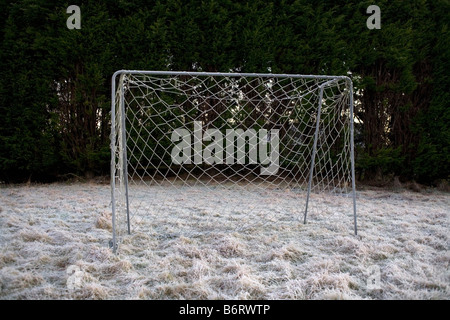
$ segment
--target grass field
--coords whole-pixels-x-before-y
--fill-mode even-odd
[[[359,236],[353,235],[352,217],[342,213],[342,202],[325,194],[315,198],[323,209],[310,214],[308,223],[304,225],[295,219],[287,223],[269,223],[249,228],[244,233],[226,226],[232,214],[224,209],[222,214],[211,216],[201,210],[201,202],[177,202],[176,193],[165,192],[167,208],[135,221],[138,228],[129,236],[123,237],[118,255],[113,254],[108,244],[111,238],[110,188],[105,184],[76,182],[41,185],[0,186],[0,299],[450,299],[450,275],[449,228],[450,194],[436,190],[426,189],[416,192],[400,188],[387,190],[364,187],[358,190]],[[189,223],[198,225],[198,231],[183,232],[191,227]],[[245,222],[246,215],[242,214],[237,222]]]

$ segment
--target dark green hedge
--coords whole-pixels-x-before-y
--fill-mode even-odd
[[[357,167],[361,177],[369,178],[375,173],[392,174],[426,183],[449,178],[450,168],[449,54],[448,26],[450,7],[448,1],[376,1],[381,9],[381,30],[369,30],[366,26],[368,1],[271,1],[263,0],[241,1],[179,1],[74,1],[23,0],[0,2],[1,49],[0,54],[0,181],[51,180],[69,174],[109,174],[110,78],[114,71],[121,69],[230,71],[344,75],[351,74],[356,88],[357,116]],[[81,7],[81,30],[66,29],[66,7],[75,3]]]

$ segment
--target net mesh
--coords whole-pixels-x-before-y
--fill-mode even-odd
[[[314,212],[316,195],[324,193],[348,197],[352,190],[350,131],[351,121],[349,80],[343,77],[333,77],[183,73],[132,73],[121,73],[115,95],[112,141],[112,177],[114,209],[114,232],[118,239],[127,232],[151,230],[160,236],[182,232],[188,234],[210,232],[218,229],[231,231],[262,230],[269,224],[273,228],[291,227],[302,222],[308,205],[308,214]]]

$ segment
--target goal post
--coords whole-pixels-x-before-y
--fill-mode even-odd
[[[352,82],[347,76],[326,76],[246,73],[222,73],[120,70],[112,76],[111,143],[111,186],[113,235],[112,246],[115,252],[122,236],[137,228],[152,228],[168,234],[178,227],[177,232],[186,228],[191,233],[196,227],[209,231],[219,228],[238,230],[258,228],[270,222],[272,226],[299,220],[305,223],[309,212],[313,194],[332,194],[350,199],[349,211],[353,214],[354,233],[357,233],[354,159],[353,90]]]

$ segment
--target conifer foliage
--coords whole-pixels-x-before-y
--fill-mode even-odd
[[[0,1],[0,71],[0,180],[9,182],[29,180],[46,181],[72,174],[82,175],[109,174],[110,95],[111,75],[118,69],[241,72],[261,72],[333,75],[350,75],[355,85],[357,167],[359,179],[370,179],[378,175],[392,174],[426,183],[450,179],[450,149],[449,66],[450,54],[448,26],[450,6],[445,0],[376,1],[381,10],[381,29],[369,30],[366,25],[368,1],[354,1],[254,0],[250,1],[218,0],[119,1],[105,0],[74,3],[52,0]],[[67,7],[72,4],[79,5],[81,13],[81,29],[66,28]]]

